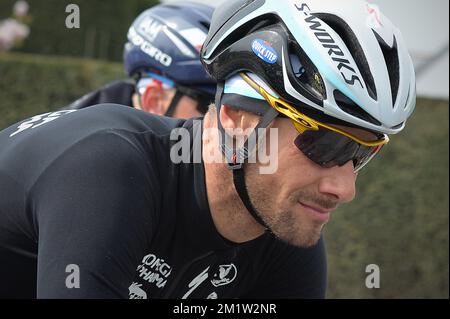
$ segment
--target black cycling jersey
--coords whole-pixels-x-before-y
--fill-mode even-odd
[[[302,249],[287,245],[268,233],[244,244],[231,243],[222,237],[215,228],[208,205],[203,162],[173,164],[170,154],[172,148],[177,142],[170,139],[172,129],[182,128],[191,134],[190,146],[196,146],[194,136],[202,136],[202,119],[178,120],[156,116],[124,106],[100,105],[76,111],[70,110],[41,115],[9,127],[0,134],[0,297],[39,298],[210,298],[324,298],[326,286],[326,263],[323,239],[314,248]],[[70,284],[74,274],[78,274],[78,285]]]
[[[109,103],[125,105],[130,107],[133,105],[132,101],[132,97],[135,92],[135,85],[134,80],[128,79],[130,80],[122,80],[113,82],[106,85],[99,89],[89,93],[65,107],[63,109],[72,110],[81,109],[100,104]]]

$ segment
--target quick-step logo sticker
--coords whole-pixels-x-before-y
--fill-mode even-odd
[[[271,64],[275,64],[278,60],[278,54],[274,48],[272,47],[270,43],[261,39],[257,39],[253,41],[252,45],[252,49],[255,54],[256,55],[261,59],[267,63]]]

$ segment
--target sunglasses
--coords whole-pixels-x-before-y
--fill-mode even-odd
[[[247,75],[244,73],[239,73],[243,80],[253,88],[275,109],[292,120],[294,126],[299,133],[294,143],[299,150],[312,161],[324,168],[331,168],[337,166],[342,166],[351,161],[353,162],[355,172],[358,172],[372,160],[389,141],[388,135],[377,135],[371,132],[360,130],[360,137],[341,128],[317,121],[302,113],[288,103],[272,95]]]
[[[154,73],[147,72],[143,74],[143,76],[136,82],[137,91],[141,96],[144,95],[145,91],[150,87],[156,87],[161,88],[165,90],[167,90],[175,88],[175,82],[167,78]]]

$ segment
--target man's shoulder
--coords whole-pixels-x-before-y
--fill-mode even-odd
[[[62,109],[66,110],[73,109],[73,110],[86,108],[95,105],[103,103],[112,103],[125,105],[130,106],[132,105],[132,96],[135,91],[135,86],[134,81],[130,79],[120,80],[109,83],[102,87],[87,94]]]
[[[9,141],[19,141],[29,138],[38,138],[42,136],[46,138],[53,137],[57,139],[74,137],[76,139],[81,136],[86,136],[105,129],[129,130],[131,132],[141,133],[147,131],[162,134],[168,133],[173,128],[180,125],[178,121],[168,118],[160,117],[125,106],[116,104],[100,104],[81,110],[64,110],[37,115],[19,122],[0,132],[0,142],[7,136]]]
[[[160,117],[127,107],[118,105],[104,104],[81,110],[71,110],[52,112],[32,117],[10,127],[0,133],[0,146],[2,150],[0,154],[0,166],[9,167],[18,172],[29,171],[31,177],[37,175],[63,155],[68,156],[83,158],[83,153],[90,154],[97,154],[101,152],[109,152],[112,148],[115,159],[136,156],[141,158],[144,152],[153,156],[166,156],[169,152],[164,149],[168,143],[163,143],[161,136],[169,138],[172,129],[183,125],[183,121]]]

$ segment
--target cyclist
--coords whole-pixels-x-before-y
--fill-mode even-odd
[[[388,136],[402,131],[415,106],[415,77],[411,60],[399,31],[380,13],[373,22],[373,13],[363,1],[306,0],[299,2],[288,0],[232,0],[220,6],[214,14],[209,35],[202,50],[202,61],[218,82],[215,108],[211,107],[204,119],[176,120],[113,105],[102,105],[78,111],[65,111],[37,116],[0,132],[0,260],[0,295],[11,297],[71,298],[324,298],[326,290],[326,259],[321,231],[337,207],[354,199],[357,174],[388,143]],[[256,131],[270,139],[266,150],[277,153],[278,168],[270,174],[262,174],[265,163],[259,155],[251,162],[255,144],[251,142]],[[272,141],[272,130],[255,130],[264,127],[278,129],[276,139]]]
[[[124,63],[126,72],[132,79],[113,82],[100,89],[90,93],[69,105],[63,109],[79,109],[102,103],[112,103],[130,106],[152,113],[179,118],[190,118],[204,115],[209,104],[213,101],[216,85],[203,68],[199,59],[199,51],[206,38],[214,9],[204,4],[189,2],[175,2],[168,4],[160,4],[145,11],[133,22],[128,33],[128,41],[125,45],[124,54]]]

